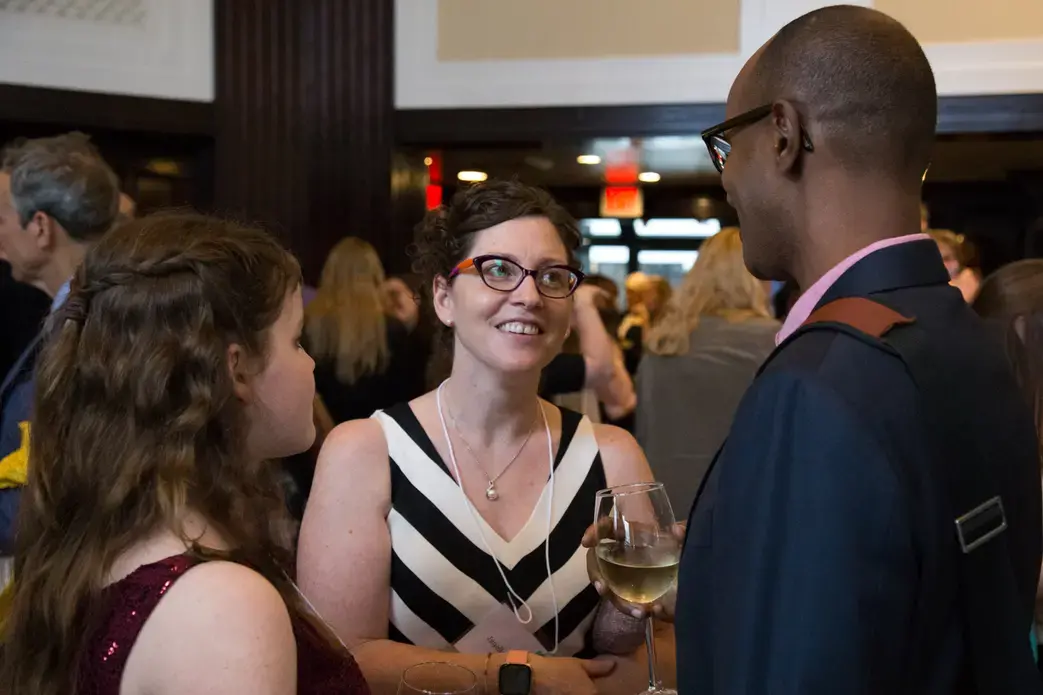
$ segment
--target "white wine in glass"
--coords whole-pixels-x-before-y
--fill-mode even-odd
[[[682,545],[675,531],[675,521],[669,500],[662,483],[640,483],[606,489],[597,493],[595,513],[597,540],[595,552],[602,577],[608,589],[625,601],[650,607],[675,586]],[[676,691],[664,689],[657,673],[654,639],[654,622],[649,611],[646,629],[649,669],[649,688],[642,695],[676,695]]]
[[[641,604],[653,604],[667,593],[675,584],[678,568],[680,548],[668,544],[637,547],[628,547],[613,540],[603,539],[597,546],[596,553],[601,571],[606,583],[617,596],[632,603]]]

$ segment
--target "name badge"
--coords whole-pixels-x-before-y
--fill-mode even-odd
[[[461,653],[483,654],[490,653],[502,653],[513,650],[519,650],[537,654],[545,654],[546,650],[536,637],[526,629],[526,626],[519,622],[512,609],[505,604],[500,604],[488,613],[453,646]]]

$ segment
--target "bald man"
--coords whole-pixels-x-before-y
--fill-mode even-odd
[[[874,10],[841,5],[815,11],[787,25],[746,63],[729,93],[725,123],[703,133],[741,223],[746,265],[760,279],[789,281],[804,289],[777,338],[778,347],[750,388],[690,515],[679,578],[676,617],[680,693],[696,695],[811,695],[1005,693],[1039,692],[1028,643],[1041,550],[1039,451],[1031,417],[998,350],[953,288],[934,242],[920,233],[920,187],[934,139],[937,94],[931,69],[917,41],[896,21]],[[982,481],[966,500],[967,486],[955,476]]]

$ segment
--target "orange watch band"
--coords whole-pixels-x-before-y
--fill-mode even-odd
[[[513,664],[526,665],[528,662],[528,651],[513,650],[507,652],[506,659],[506,664]]]

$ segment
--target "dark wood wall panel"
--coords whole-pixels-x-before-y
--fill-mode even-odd
[[[214,130],[213,105],[209,103],[108,94],[6,84],[0,84],[0,121],[37,124],[52,124],[62,127],[73,126],[84,130],[98,128],[115,131],[198,136],[210,136]]]
[[[316,281],[327,252],[342,236],[355,235],[371,241],[390,268],[399,268],[408,237],[396,233],[391,223],[391,157],[393,146],[393,0],[219,0],[216,4],[217,92],[216,208],[267,225],[281,233],[301,259],[307,280]]]
[[[601,106],[399,110],[396,114],[396,137],[400,144],[419,146],[439,146],[489,144],[523,144],[548,141],[574,141],[588,138],[629,136],[694,135],[724,119],[725,105],[718,103]],[[1043,94],[940,97],[938,109],[938,134],[981,133],[1029,133],[1043,131]]]

